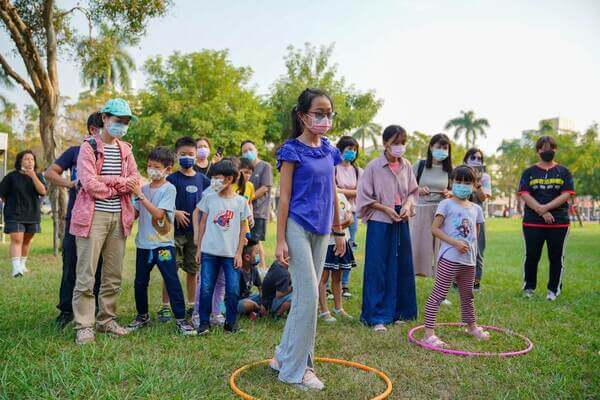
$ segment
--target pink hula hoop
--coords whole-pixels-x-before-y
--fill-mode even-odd
[[[534,345],[530,339],[525,336],[512,331],[508,329],[493,326],[481,325],[482,328],[500,332],[513,336],[517,336],[527,343],[527,347],[523,349],[515,351],[494,353],[488,352],[473,352],[436,347],[415,338],[413,333],[418,330],[423,329],[425,325],[420,325],[411,329],[407,334],[409,341],[427,349],[432,350],[446,354],[449,354],[463,356],[490,356],[511,357],[525,354],[531,351]],[[460,323],[438,323],[437,326],[463,326],[466,324]]]

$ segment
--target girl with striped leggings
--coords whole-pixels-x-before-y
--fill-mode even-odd
[[[468,200],[473,191],[473,187],[476,181],[476,175],[473,169],[464,165],[458,167],[452,171],[452,197],[441,201],[437,209],[432,226],[432,234],[441,241],[434,286],[425,306],[425,342],[436,347],[446,347],[445,343],[436,336],[434,331],[436,318],[440,304],[446,297],[453,281],[457,282],[460,297],[462,322],[466,324],[465,332],[479,339],[488,339],[490,334],[475,324],[475,314],[473,298],[473,289],[477,251],[477,239],[480,226],[484,221],[482,210],[480,206]]]

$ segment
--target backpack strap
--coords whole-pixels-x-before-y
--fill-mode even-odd
[[[97,161],[98,157],[98,152],[96,139],[92,137],[87,141],[93,149],[94,153],[95,160]],[[80,181],[78,179],[77,183],[76,192],[78,192],[81,190],[82,186]]]
[[[423,173],[424,169],[426,165],[426,161],[424,160],[419,160],[418,166],[417,169],[417,177],[416,175],[417,184],[421,183],[420,182],[421,177]]]

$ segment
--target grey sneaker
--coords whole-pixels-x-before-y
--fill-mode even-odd
[[[84,328],[76,331],[76,335],[75,342],[78,345],[82,345],[95,342],[95,334],[93,328]]]
[[[225,317],[221,314],[211,314],[210,319],[210,325],[213,326],[223,326],[225,323]]]
[[[549,290],[547,294],[546,299],[549,301],[555,301],[557,298],[557,294],[554,292]]]
[[[324,386],[323,382],[319,380],[312,369],[307,368],[302,379],[302,381],[299,385],[304,389],[323,390],[325,386]]]
[[[179,332],[182,336],[196,336],[197,332],[191,324],[184,319],[179,319],[177,320],[176,321],[176,325]]]
[[[525,289],[523,292],[523,296],[528,299],[533,297],[535,292],[534,291],[533,289]]]
[[[146,326],[150,323],[150,318],[148,314],[144,315],[140,315],[138,314],[132,322],[128,325],[126,329],[131,332],[137,330]]]
[[[98,332],[107,333],[117,336],[124,336],[130,333],[129,332],[126,328],[125,328],[119,325],[116,321],[112,320],[107,323],[102,325],[98,324],[96,328]]]

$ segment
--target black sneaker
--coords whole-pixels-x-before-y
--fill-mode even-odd
[[[198,333],[188,321],[184,319],[180,319],[176,320],[176,325],[179,332],[182,336],[194,336],[198,334]]]
[[[208,334],[210,330],[210,324],[206,322],[200,322],[200,324],[197,330],[197,334],[201,336],[204,335]]]
[[[352,294],[349,289],[350,288],[344,287],[342,289],[342,296],[345,298],[351,298],[352,296]]]
[[[148,314],[144,315],[139,315],[139,313],[129,325],[127,325],[126,329],[131,332],[135,331],[146,326],[150,323],[150,318]]]
[[[224,326],[224,332],[229,333],[236,333],[241,331],[237,325],[237,324],[230,326],[229,324],[225,323]]]
[[[67,312],[61,311],[59,315],[57,317],[55,321],[56,324],[59,329],[64,329],[74,318],[74,314],[71,312]]]
[[[159,322],[163,323],[171,321],[173,317],[170,307],[167,305],[163,305],[158,312],[158,318]]]
[[[474,288],[473,286],[474,291],[480,291],[480,283],[478,282],[476,283],[474,283]]]

